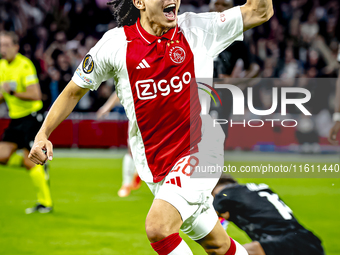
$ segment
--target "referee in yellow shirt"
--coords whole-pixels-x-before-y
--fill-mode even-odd
[[[32,208],[25,209],[27,214],[35,212],[48,213],[52,211],[52,203],[48,181],[49,176],[42,165],[36,165],[28,159],[28,155],[34,140],[34,138],[40,127],[43,121],[43,114],[39,112],[43,106],[41,99],[41,91],[35,68],[32,62],[27,58],[19,53],[19,40],[17,35],[13,32],[6,32],[0,32],[0,52],[2,56],[0,60],[0,103],[5,101],[8,107],[11,120],[9,127],[6,129],[2,140],[0,143],[0,164],[6,164],[13,153],[18,149],[23,149],[24,155],[23,164],[29,172],[29,174],[37,191],[38,203]]]

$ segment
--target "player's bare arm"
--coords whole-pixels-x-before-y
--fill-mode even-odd
[[[336,99],[335,112],[333,116],[334,124],[332,128],[330,130],[328,140],[332,145],[337,145],[338,143],[338,141],[336,139],[338,133],[340,129],[340,70],[339,68],[339,73],[336,85]],[[340,46],[339,47],[340,49]]]
[[[118,97],[116,92],[114,92],[100,109],[96,112],[97,119],[101,119],[108,115],[111,110],[120,103],[120,101]]]
[[[272,0],[248,0],[246,4],[242,6],[241,7],[241,11],[243,19],[244,28],[244,32],[250,29],[260,25],[266,22],[272,17],[274,13]]]
[[[36,164],[44,164],[48,158],[48,160],[52,160],[53,154],[53,150],[52,143],[48,139],[53,130],[71,113],[78,102],[88,91],[90,89],[85,89],[78,86],[71,80],[57,99],[51,108],[41,128],[35,138],[34,144],[29,155],[29,159]],[[46,151],[46,156],[43,151],[44,150]]]
[[[253,241],[255,242],[248,243],[243,245],[243,246],[247,251],[249,255],[266,255],[264,250],[263,249],[261,245],[258,241]]]
[[[6,93],[11,94],[16,97],[22,100],[26,101],[30,101],[41,100],[42,95],[41,94],[40,85],[38,84],[33,84],[27,87],[25,92],[18,92],[11,90],[11,89],[8,83],[4,83],[3,88],[3,89]]]

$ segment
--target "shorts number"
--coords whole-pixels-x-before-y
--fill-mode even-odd
[[[199,163],[199,159],[198,158],[194,156],[191,156],[187,158],[184,158],[178,162],[172,171],[173,172],[179,172],[177,171],[182,170],[182,173],[187,176],[191,176],[195,170]],[[190,170],[190,172],[186,172],[187,167],[191,167]],[[188,159],[186,164],[182,166],[180,165],[185,162],[186,159]],[[194,163],[192,165],[192,161],[193,159]]]

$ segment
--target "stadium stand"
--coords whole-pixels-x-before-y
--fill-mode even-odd
[[[269,144],[276,146],[286,146],[290,144],[307,144],[306,152],[316,152],[323,149],[317,148],[312,144],[325,144],[325,138],[332,123],[331,117],[334,107],[334,100],[335,82],[322,83],[318,82],[303,82],[294,78],[332,78],[336,79],[339,66],[336,60],[339,41],[340,25],[339,27],[340,3],[336,0],[286,0],[282,1],[274,1],[275,9],[275,16],[266,24],[250,31],[245,34],[245,42],[256,63],[260,66],[261,70],[258,76],[264,78],[277,78],[276,86],[298,86],[307,88],[312,94],[312,100],[308,103],[308,108],[314,115],[308,119],[301,119],[295,109],[289,109],[290,113],[302,124],[303,128],[292,131],[280,130],[289,134],[289,139],[280,139],[277,130],[270,128]],[[107,30],[116,26],[111,13],[103,0],[90,1],[86,0],[2,0],[0,4],[0,30],[8,30],[15,31],[21,38],[20,52],[31,59],[37,68],[42,91],[45,110],[48,110],[51,105],[70,79],[77,66],[87,52]],[[76,111],[84,113],[95,112],[108,98],[114,90],[114,83],[112,79],[101,85],[98,91],[88,92],[76,107]],[[259,138],[263,135],[256,136],[257,140],[249,136],[245,146],[236,135],[243,131],[230,129],[234,137],[229,137],[226,145],[226,149],[236,149],[233,140],[239,140],[239,148],[247,150],[256,148],[262,150],[270,150],[271,146],[264,146],[269,142]],[[271,101],[271,84],[254,84],[254,106],[258,109],[269,109]],[[200,12],[208,11],[214,1],[204,0],[196,1],[182,0],[181,12],[189,11]],[[95,141],[89,145],[81,143],[82,126],[88,126],[95,125],[90,121],[79,122],[79,140],[77,146],[98,146]],[[61,146],[69,147],[73,138],[71,136],[59,141]],[[3,104],[0,108],[0,118],[6,118],[7,112]],[[235,5],[242,4],[246,1],[234,0]],[[106,123],[96,124],[106,130]],[[313,137],[312,133],[317,135],[317,141],[308,138]],[[121,109],[114,109],[120,114],[125,112]],[[61,128],[67,128],[70,124],[65,123]],[[109,147],[113,144],[108,143],[103,147]],[[81,119],[88,119],[85,114]]]

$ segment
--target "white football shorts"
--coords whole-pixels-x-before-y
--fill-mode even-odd
[[[198,240],[203,238],[211,232],[217,222],[218,218],[212,204],[213,200],[211,193],[219,179],[222,172],[217,170],[217,166],[224,166],[224,152],[223,148],[225,136],[220,126],[213,127],[212,120],[208,114],[202,117],[202,139],[198,146],[198,152],[182,158],[176,162],[170,173],[159,183],[147,183],[150,189],[155,196],[155,199],[161,199],[168,202],[176,208],[182,217],[183,223],[180,229],[189,236],[193,240]]]

